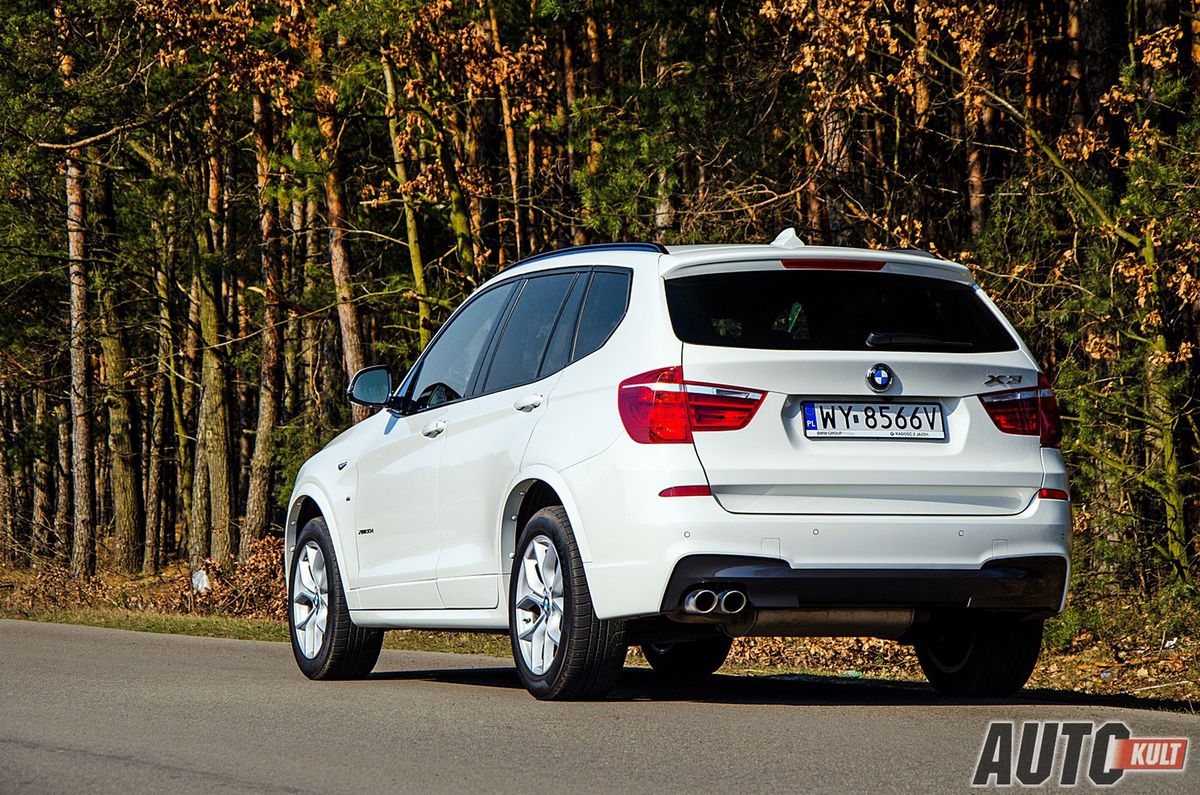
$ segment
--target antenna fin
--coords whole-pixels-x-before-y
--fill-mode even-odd
[[[801,248],[805,246],[804,242],[799,237],[793,227],[788,227],[779,233],[779,234],[769,245],[785,248]]]

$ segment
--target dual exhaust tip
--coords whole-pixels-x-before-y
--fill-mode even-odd
[[[746,607],[748,602],[746,595],[740,590],[727,590],[719,593],[709,589],[702,589],[690,591],[683,600],[683,609],[686,613],[698,615],[706,615],[715,613],[724,614],[733,614],[738,613]]]

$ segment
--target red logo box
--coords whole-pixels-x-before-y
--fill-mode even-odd
[[[1182,770],[1185,762],[1188,744],[1188,738],[1133,738],[1115,741],[1111,767],[1127,770]]]

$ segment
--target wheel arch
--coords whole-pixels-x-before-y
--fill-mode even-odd
[[[577,506],[565,481],[558,473],[546,467],[538,466],[528,468],[519,475],[509,487],[499,520],[499,534],[498,543],[500,572],[504,578],[508,576],[518,534],[530,517],[544,506],[559,505],[566,511],[582,560],[586,564],[591,561],[590,547],[587,541],[586,531],[580,519]]]
[[[327,495],[313,482],[297,484],[292,495],[285,530],[285,577],[290,577],[292,559],[298,535],[307,522],[316,517],[321,517],[325,522],[338,559],[338,567],[344,591],[351,601],[353,579],[350,574],[357,571],[357,556],[354,547],[347,548],[347,544],[339,530],[338,522]]]

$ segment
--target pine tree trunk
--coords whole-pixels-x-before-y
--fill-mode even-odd
[[[301,349],[303,341],[303,330],[308,321],[300,319],[298,309],[293,306],[292,296],[303,294],[307,261],[304,250],[305,202],[301,195],[291,199],[283,198],[290,210],[288,245],[284,250],[286,257],[285,282],[288,286],[288,306],[284,350],[284,415],[289,418],[295,418],[303,409],[303,378]],[[298,141],[293,141],[292,146],[292,159],[299,164],[303,152]],[[299,193],[302,186],[298,174],[290,175],[291,192]]]
[[[1026,0],[1023,24],[1024,74],[1024,101],[1023,112],[1027,120],[1027,125],[1024,133],[1024,161],[1037,165],[1038,160],[1035,156],[1035,143],[1031,130],[1036,130],[1040,119],[1037,89],[1038,52],[1036,46],[1036,23],[1039,18],[1038,0]]]
[[[1085,88],[1083,84],[1082,0],[1068,0],[1066,30],[1068,56],[1066,66],[1066,76],[1069,82],[1069,89],[1071,93],[1069,118],[1071,128],[1076,131],[1082,130],[1085,122]]]
[[[200,411],[198,415],[196,430],[195,461],[192,488],[192,512],[188,517],[187,545],[190,571],[194,572],[204,567],[204,559],[210,555],[211,517],[209,497],[209,474],[206,450],[206,412]],[[204,403],[202,386],[201,405]]]
[[[449,204],[451,227],[454,237],[457,256],[462,273],[471,276],[478,276],[479,264],[475,260],[470,218],[466,202],[459,177],[459,172],[454,151],[453,141],[447,129],[443,128],[438,133],[436,151],[445,179]]]
[[[191,388],[189,383],[179,383],[188,376],[187,355],[177,356],[173,334],[174,323],[173,302],[170,288],[176,272],[176,260],[178,233],[173,225],[164,232],[156,223],[159,250],[163,252],[161,263],[155,274],[155,287],[159,302],[158,321],[159,368],[170,407],[176,450],[176,485],[183,515],[190,518],[192,513],[192,488],[194,473],[194,447],[188,433],[187,395]],[[175,201],[172,194],[166,204],[168,219],[173,223]],[[166,525],[174,537],[175,527]],[[183,376],[177,375],[177,369],[183,369]],[[184,338],[192,336],[189,329]]]
[[[209,527],[193,527],[193,531],[211,530],[210,554],[223,568],[232,565],[236,550],[235,501],[230,432],[230,403],[226,356],[220,347],[222,323],[216,293],[219,276],[212,268],[201,289],[201,325],[204,348],[202,356],[202,386],[200,402],[200,425],[203,429],[203,448]]]
[[[472,87],[467,89],[461,130],[456,119],[451,122],[450,129],[456,141],[461,141],[461,147],[455,151],[462,151],[468,173],[483,176],[487,173],[481,164],[479,101]],[[470,222],[470,231],[474,258],[477,273],[481,275],[486,259],[483,238],[484,229],[482,192],[491,192],[491,188],[484,184],[471,191],[467,198]]]
[[[522,225],[520,201],[519,168],[515,130],[507,80],[501,80],[499,86],[501,116],[504,133],[512,206],[510,216],[515,248],[515,255],[518,260],[522,257]],[[494,51],[500,53],[502,46],[493,0],[488,0],[487,7],[491,37]],[[394,95],[394,87],[389,87],[389,95]],[[426,342],[423,338],[422,348]]]
[[[129,393],[130,360],[115,294],[120,278],[116,271],[116,230],[111,188],[111,173],[101,166],[95,166],[93,179],[96,199],[93,216],[99,233],[95,247],[104,271],[98,280],[99,340],[104,363],[103,371],[108,422],[108,441],[110,456],[111,502],[114,521],[114,568],[121,573],[134,573],[141,570],[143,558],[143,503],[140,452],[135,445],[135,411]]]
[[[21,460],[10,460],[11,494],[10,516],[9,517],[11,540],[18,565],[25,567],[31,563],[30,548],[30,491],[28,479],[28,471]],[[24,438],[27,434],[27,419],[23,397],[15,397],[10,391],[7,395],[9,442],[4,444],[2,449],[7,453],[12,450],[11,440]]]
[[[85,185],[83,167],[79,160],[79,154],[76,150],[68,156],[66,163],[67,230],[70,290],[70,361],[71,365],[72,465],[71,476],[74,498],[72,551],[70,556],[72,574],[78,578],[91,576],[95,570],[95,540],[93,520],[94,484],[94,453],[91,432],[91,414],[89,285],[85,233]]]
[[[845,111],[830,102],[820,113],[823,150],[823,161],[825,165],[824,212],[830,245],[846,245],[849,241],[849,231],[844,206],[845,202],[843,193],[847,188],[847,178],[849,170],[849,123]],[[836,16],[826,9],[833,0],[818,0],[818,24],[823,26]]]
[[[600,39],[597,22],[593,16],[589,15],[586,20],[586,39],[588,44],[589,66],[589,80],[592,91],[600,91],[604,85],[600,46]],[[587,170],[589,175],[594,175],[598,172],[601,146],[594,124],[589,130],[589,149],[587,161]]]
[[[148,465],[145,500],[146,510],[144,554],[142,564],[142,571],[149,574],[158,573],[161,563],[162,540],[164,531],[162,504],[163,500],[163,450],[165,442],[166,380],[165,374],[160,371],[154,380],[152,413],[150,420]]]
[[[656,177],[656,195],[653,226],[655,239],[661,239],[671,221],[672,213],[668,169],[665,167],[658,170]],[[660,33],[658,37],[656,51],[658,63],[657,68],[658,85],[663,88],[667,79],[669,51],[666,33]]]
[[[342,345],[343,361],[347,377],[350,378],[365,365],[360,316],[354,300],[351,262],[347,237],[348,225],[346,204],[340,169],[339,143],[332,110],[325,110],[319,115],[318,122],[324,141],[322,156],[326,171],[324,180],[325,196],[328,215],[330,264],[334,283]],[[356,423],[370,415],[369,408],[354,404],[353,415]]]
[[[19,565],[20,553],[16,535],[13,474],[9,455],[11,448],[11,440],[4,408],[8,398],[4,391],[0,391],[0,566],[8,566]]]
[[[230,385],[228,381],[227,356],[223,345],[222,288],[222,269],[227,251],[224,206],[223,160],[217,145],[219,119],[215,105],[207,123],[211,150],[208,161],[208,207],[209,223],[208,248],[210,255],[200,269],[199,312],[201,341],[203,346],[201,361],[201,388],[199,426],[203,428],[202,437],[204,478],[207,494],[208,528],[193,525],[192,531],[202,533],[211,528],[210,554],[223,569],[233,565],[237,547],[235,516],[235,480],[233,474],[233,447],[231,437]],[[202,494],[197,488],[194,512]],[[197,469],[201,469],[199,452],[197,452]]]
[[[280,406],[281,372],[282,315],[280,305],[282,289],[278,205],[271,194],[270,158],[275,146],[274,124],[268,97],[260,93],[254,96],[254,135],[256,152],[259,211],[260,250],[265,298],[259,385],[259,404],[247,498],[246,513],[239,553],[240,558],[245,559],[252,543],[264,537],[268,526],[274,458],[274,432]]]
[[[960,59],[964,76],[963,83],[963,107],[964,135],[966,150],[966,182],[971,235],[976,237],[982,230],[986,200],[985,193],[985,146],[983,124],[983,115],[986,106],[983,93],[986,68],[984,43],[987,37],[987,32],[981,19],[972,31],[971,41],[965,37],[960,40]]]
[[[72,460],[71,439],[72,427],[71,412],[68,404],[59,404],[55,409],[55,419],[57,426],[57,459],[55,469],[55,477],[58,487],[55,497],[54,535],[51,541],[51,551],[55,559],[60,562],[67,562],[72,548]]]
[[[578,89],[573,47],[569,31],[564,27],[559,30],[559,40],[562,64],[564,102],[560,103],[558,111],[564,134],[565,165],[567,181],[567,198],[569,210],[569,232],[572,245],[581,245],[586,243],[587,239],[583,224],[577,222],[583,216],[574,210],[582,205],[578,184],[573,121],[578,99]]]
[[[253,441],[250,429],[254,400],[250,377],[241,373],[237,364],[230,358],[232,388],[234,397],[234,420],[232,440],[234,455],[233,470],[235,474],[234,498],[236,506],[244,506],[248,500]],[[247,304],[243,299],[246,294],[245,278],[239,275],[226,291],[230,294],[230,313],[225,317],[236,318],[236,335],[239,340],[249,339],[252,325]],[[240,542],[234,553],[240,555]]]
[[[432,322],[414,197],[409,193],[403,193],[403,200],[407,243],[415,291],[417,295],[419,344],[422,350],[428,343],[432,334]],[[402,150],[398,120],[398,100],[392,64],[387,53],[386,37],[381,58],[388,105],[387,113],[395,176],[402,190],[409,182],[405,158]],[[520,224],[516,201],[517,194],[516,175],[514,170],[511,175],[513,183],[514,209],[513,223],[519,258],[520,244]],[[510,154],[510,169],[516,166],[515,154]],[[511,125],[511,115],[506,111],[507,124]],[[495,22],[493,10],[492,23],[494,28]],[[507,103],[507,93],[503,102]]]
[[[47,397],[44,389],[37,388],[33,391],[35,432],[43,444],[43,453],[36,456],[33,465],[33,484],[34,490],[31,546],[33,554],[37,559],[47,559],[51,552],[51,542],[53,530],[52,456],[54,452],[53,435],[49,426],[49,419],[47,415]]]
[[[475,245],[472,236],[470,216],[462,186],[455,150],[454,132],[450,124],[440,123],[435,138],[435,153],[443,172],[448,199],[451,228],[455,241],[455,249],[461,271],[465,276],[476,277],[480,276],[482,264],[474,257]],[[440,60],[435,52],[431,57],[429,68],[433,73],[440,69]],[[432,108],[424,105],[423,110],[432,119],[439,119],[439,114]]]

